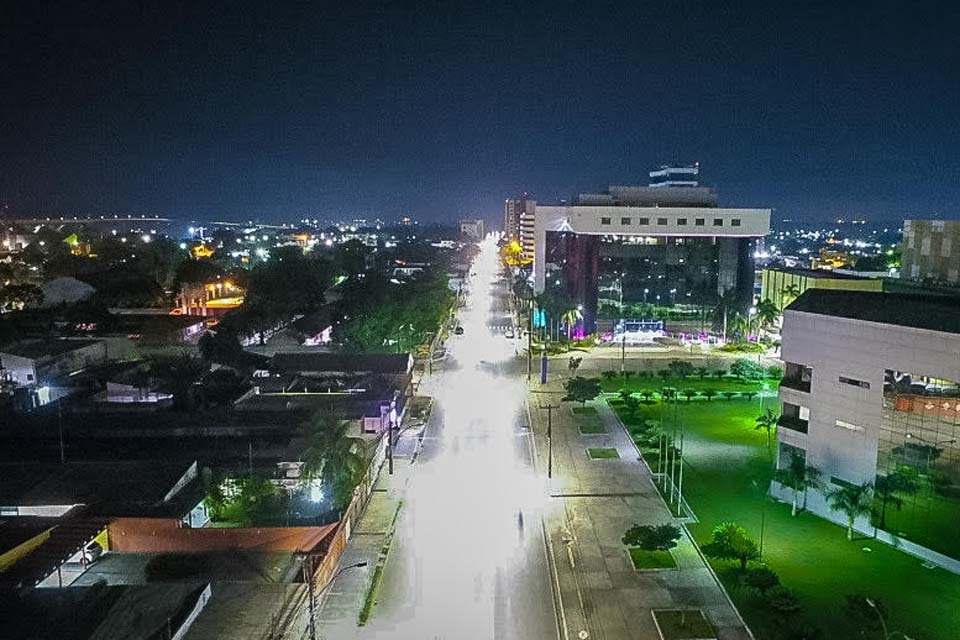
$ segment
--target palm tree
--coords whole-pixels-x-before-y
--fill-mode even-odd
[[[766,299],[757,304],[756,308],[757,314],[757,319],[761,327],[770,327],[776,324],[781,314],[775,303],[769,299]]]
[[[701,391],[701,394],[706,398],[709,403],[712,398],[716,396],[718,392],[716,390],[707,388]]]
[[[870,514],[873,500],[872,493],[872,485],[869,481],[859,485],[842,485],[828,491],[826,495],[831,509],[843,512],[847,517],[847,539],[852,541],[854,524],[857,517]]]
[[[902,507],[904,502],[900,495],[911,495],[917,492],[918,484],[914,478],[899,471],[896,471],[887,475],[877,475],[875,480],[874,491],[881,504],[880,513],[879,528],[883,529],[886,527],[885,516],[888,504],[893,505],[899,511]]]
[[[678,395],[683,396],[687,398],[687,402],[689,402],[698,394],[698,390],[689,388],[678,391]]]
[[[776,470],[774,479],[782,485],[792,489],[793,495],[791,516],[795,516],[798,509],[798,496],[802,491],[806,503],[806,493],[809,488],[815,488],[820,486],[820,480],[821,472],[816,468],[806,464],[805,459],[794,453],[787,467]]]
[[[580,307],[574,307],[565,311],[561,316],[561,320],[566,325],[568,341],[572,339],[572,334],[573,328],[577,322],[583,319],[582,313]]]
[[[765,413],[758,416],[755,421],[756,423],[755,430],[765,429],[767,436],[767,448],[770,449],[770,436],[772,431],[776,426],[779,419],[779,416],[770,409],[767,409]]]
[[[343,510],[350,502],[354,489],[362,479],[366,469],[366,458],[364,454],[362,441],[347,435],[351,423],[328,411],[321,411],[312,418],[307,437],[307,446],[302,456],[303,462],[303,477],[308,480],[320,478],[323,486],[330,491],[327,495],[336,509]]]
[[[731,400],[738,395],[738,392],[734,391],[724,391],[720,393],[725,399],[730,400]]]
[[[655,391],[649,388],[645,388],[640,390],[640,395],[644,398],[646,402],[650,402],[655,393]]]
[[[802,293],[798,284],[792,284],[783,288],[781,292],[781,311],[800,296]]]
[[[709,372],[708,368],[702,366],[696,368],[695,371],[701,381],[707,376]]]

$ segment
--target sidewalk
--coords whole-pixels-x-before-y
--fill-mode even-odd
[[[664,608],[701,608],[716,629],[719,640],[749,640],[753,638],[686,532],[674,552],[678,569],[636,571],[620,538],[631,525],[676,523],[653,484],[650,472],[612,410],[600,400],[587,406],[595,406],[607,433],[580,435],[571,404],[562,402],[562,380],[554,380],[544,387],[536,386],[528,398],[541,471],[546,473],[548,446],[546,435],[548,415],[541,405],[561,405],[553,411],[553,480],[550,493],[560,504],[550,510],[545,522],[566,629],[565,639],[589,638],[611,640],[660,640],[650,610]],[[589,459],[587,447],[615,447],[620,459]]]
[[[394,452],[394,475],[388,474],[388,462],[384,461],[377,482],[372,491],[371,498],[355,530],[350,533],[349,542],[338,563],[338,567],[345,567],[361,562],[368,562],[366,567],[347,570],[338,576],[318,598],[317,613],[317,637],[344,638],[357,635],[362,629],[357,626],[359,614],[371,584],[373,571],[382,547],[390,532],[394,517],[413,472],[412,462],[420,430],[411,430],[401,435]]]

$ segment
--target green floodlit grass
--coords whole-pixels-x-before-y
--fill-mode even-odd
[[[588,416],[597,416],[597,411],[596,407],[590,406],[576,406],[572,408],[573,414],[577,415]]]
[[[925,569],[920,561],[879,541],[862,537],[848,543],[843,528],[806,512],[791,518],[789,506],[763,497],[770,480],[775,437],[768,451],[765,432],[753,429],[759,410],[758,399],[748,400],[677,403],[677,418],[684,426],[685,442],[684,494],[700,522],[689,527],[699,544],[708,542],[713,525],[724,520],[735,520],[758,539],[763,514],[765,525],[763,561],[780,576],[781,582],[800,596],[805,618],[824,632],[824,638],[859,638],[862,629],[843,610],[845,594],[860,594],[880,600],[886,608],[889,626],[919,640],[954,640],[960,627],[960,577],[941,569]],[[739,587],[739,574],[733,562],[711,561],[758,640],[780,640],[784,625],[751,591]],[[636,425],[647,419],[662,419],[667,431],[672,431],[673,407],[658,402],[642,406],[631,422]],[[651,466],[656,469],[655,455],[643,452]],[[621,413],[622,405],[615,400],[609,403]]]
[[[683,611],[676,610],[654,610],[653,613],[664,640],[705,640],[717,638],[713,628],[705,618],[699,609]]]
[[[588,456],[592,459],[615,459],[620,457],[616,448],[588,448],[587,451]]]
[[[719,380],[714,377],[707,377],[702,380],[697,376],[683,379],[672,377],[666,379],[656,376],[649,378],[640,378],[635,375],[624,380],[620,375],[611,379],[600,378],[601,386],[605,392],[618,392],[623,389],[633,393],[638,393],[642,390],[649,389],[656,392],[665,387],[672,387],[678,389],[693,389],[700,391],[707,389],[712,389],[719,392],[726,391],[753,391],[761,389],[764,383],[768,384],[768,389],[774,390],[778,388],[780,382],[776,380],[769,380],[748,382],[739,380],[734,377],[725,377]]]
[[[671,552],[667,550],[645,550],[638,547],[630,547],[628,551],[635,569],[651,569],[674,568],[677,566],[674,558]]]
[[[578,427],[581,434],[586,435],[591,435],[602,434],[607,432],[603,422],[598,419],[590,419],[588,420],[583,420],[578,422]]]

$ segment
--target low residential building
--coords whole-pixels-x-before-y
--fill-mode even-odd
[[[904,220],[903,231],[901,270],[901,277],[939,284],[960,285],[960,220],[909,220]]]
[[[106,349],[102,341],[90,340],[33,340],[17,342],[0,347],[0,378],[22,387],[44,386],[56,377],[70,374],[106,361]]]
[[[913,489],[893,494],[902,504],[900,509],[876,496],[872,515],[857,518],[857,527],[885,539],[942,564],[950,565],[949,557],[960,561],[960,546],[955,541],[956,522],[960,521],[960,301],[952,297],[815,289],[806,290],[784,313],[782,356],[786,366],[779,393],[782,409],[777,435],[779,444],[778,467],[785,468],[795,454],[821,471],[825,490],[808,492],[807,508],[830,519],[843,520],[844,515],[832,510],[825,495],[830,488],[867,483],[886,485],[888,477],[907,478]],[[774,485],[773,493],[789,501],[791,490]]]
[[[781,310],[800,294],[809,289],[822,289],[856,291],[883,291],[884,280],[868,278],[826,270],[786,268],[764,269],[761,273],[762,282],[759,300],[771,300]]]

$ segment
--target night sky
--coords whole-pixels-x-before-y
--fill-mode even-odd
[[[225,3],[127,2],[18,2],[0,12],[0,201],[13,214],[151,213],[185,218],[282,220],[411,214],[425,220],[451,221],[472,214],[500,221],[503,198],[524,189],[549,202],[611,183],[644,183],[647,170],[663,162],[700,162],[704,181],[720,191],[721,205],[774,207],[776,219],[820,220],[847,214],[898,220],[906,216],[960,217],[960,34],[955,3],[893,2],[741,2],[735,9],[721,2],[377,3],[354,1],[334,3],[229,2]]]

